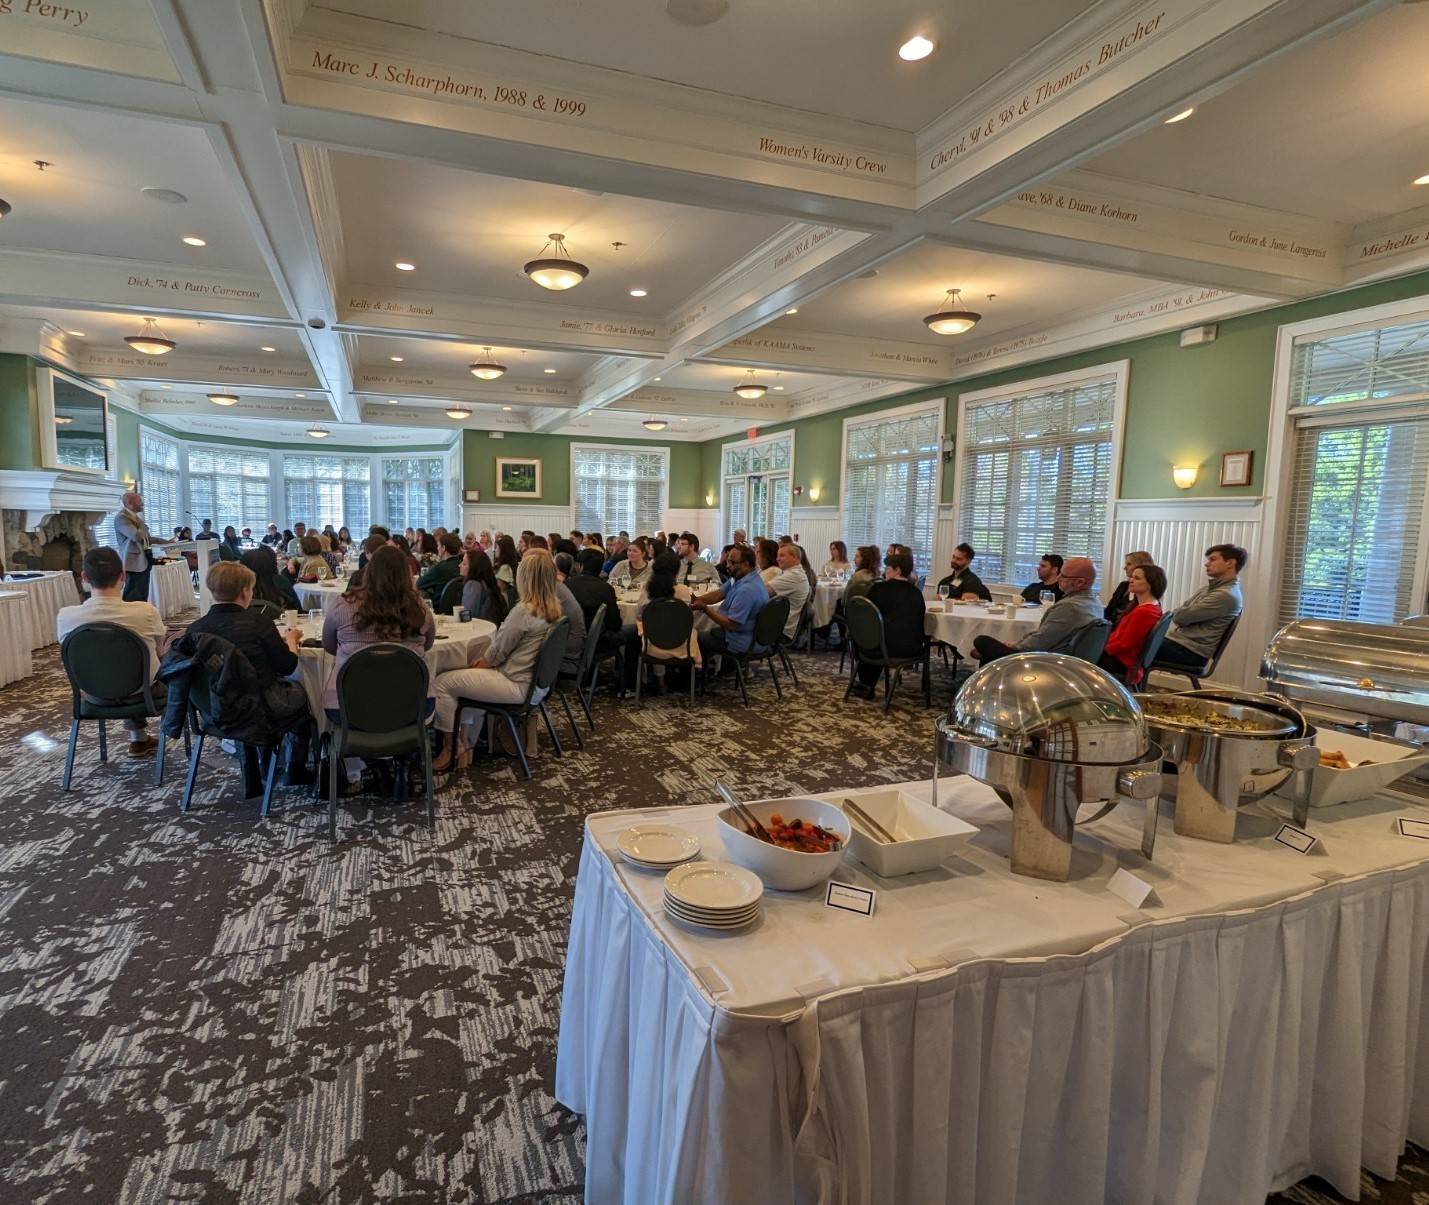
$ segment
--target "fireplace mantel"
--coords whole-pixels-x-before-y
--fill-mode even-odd
[[[104,479],[93,475],[55,470],[0,470],[0,508],[25,511],[25,529],[34,531],[48,515],[66,512],[94,512],[105,514],[119,510],[126,487],[122,482]]]

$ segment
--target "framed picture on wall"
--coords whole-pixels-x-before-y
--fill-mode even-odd
[[[1250,486],[1253,451],[1247,450],[1222,453],[1219,484],[1223,487],[1242,486]]]
[[[541,476],[541,459],[535,458],[497,457],[496,462],[496,497],[503,498],[538,499],[542,497]]]
[[[464,503],[480,503],[480,489],[463,489],[463,499]]]

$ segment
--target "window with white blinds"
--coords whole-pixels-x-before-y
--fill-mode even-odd
[[[232,448],[188,447],[187,452],[189,510],[200,519],[210,518],[219,533],[230,524],[240,531],[246,526],[260,532],[270,520],[269,479],[269,453]]]
[[[1429,481],[1429,320],[1342,333],[1298,343],[1292,355],[1291,390],[1293,454],[1279,617],[1282,623],[1303,616],[1388,624],[1424,610],[1426,496]]]
[[[140,429],[140,469],[139,488],[143,498],[146,523],[155,538],[169,538],[181,523],[181,476],[178,444],[148,430]]]
[[[437,525],[447,526],[447,457],[432,456],[388,458],[383,461],[382,484],[386,526],[393,530],[401,530],[407,527],[431,529]]]
[[[284,526],[290,526],[299,521],[320,529],[329,523],[336,529],[346,525],[353,533],[366,532],[370,524],[371,471],[369,458],[365,456],[352,457],[311,455],[290,455],[284,457],[284,493],[286,510]]]
[[[648,534],[663,528],[668,488],[669,449],[572,444],[571,448],[572,468],[572,494],[574,525],[581,530],[605,533],[628,531],[631,535]]]
[[[846,421],[844,427],[843,527],[849,547],[874,544],[882,548],[893,541],[911,547],[917,572],[921,577],[930,571],[938,501],[938,472],[943,401],[919,410]]]
[[[959,460],[959,540],[969,542],[977,552],[976,571],[984,581],[1016,584],[1034,581],[1040,559],[1045,553],[1091,557],[1100,570],[1115,484],[1113,441],[1119,378],[1113,374],[1042,391],[963,399],[963,432]]]

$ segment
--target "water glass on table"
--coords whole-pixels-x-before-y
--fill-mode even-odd
[[[948,603],[951,592],[950,584],[942,583],[937,588],[937,592],[941,602],[942,610],[946,612],[948,609]]]
[[[1039,601],[1042,606],[1049,607],[1055,602],[1055,595],[1053,591],[1044,589],[1039,592]]]

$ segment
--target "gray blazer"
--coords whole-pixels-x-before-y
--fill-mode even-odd
[[[1089,589],[1065,595],[1047,610],[1037,628],[1023,636],[1014,647],[1021,651],[1064,651],[1079,631],[1090,623],[1104,618],[1102,605]]]
[[[142,516],[122,508],[114,517],[116,540],[123,567],[126,572],[142,572],[150,568],[147,553],[151,543],[150,533]]]

